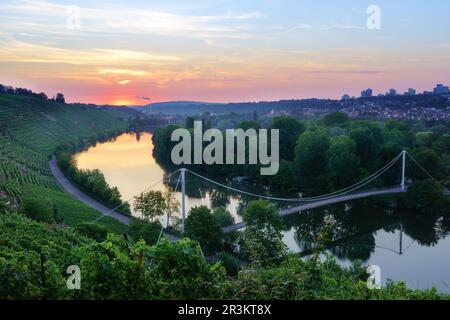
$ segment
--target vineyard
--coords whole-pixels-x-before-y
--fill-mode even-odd
[[[67,224],[74,224],[98,217],[99,213],[63,192],[61,188],[52,175],[48,162],[55,149],[62,144],[69,144],[74,145],[105,136],[126,129],[126,124],[105,110],[99,110],[95,108],[82,105],[69,105],[28,97],[0,94],[0,198],[8,198],[14,206],[19,204],[26,195],[36,195],[50,199],[58,209]],[[118,232],[122,231],[122,226],[110,219],[106,219],[104,223],[112,230]]]

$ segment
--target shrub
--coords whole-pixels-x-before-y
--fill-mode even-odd
[[[142,283],[151,294],[146,298],[161,299],[218,299],[223,298],[222,289],[227,286],[224,267],[219,263],[212,265],[208,264],[203,257],[199,246],[197,242],[186,239],[181,240],[176,243],[172,243],[163,239],[159,245],[150,248],[150,255],[152,258],[152,266],[147,283]]]
[[[206,254],[213,254],[221,249],[223,240],[223,231],[217,219],[206,206],[199,206],[191,209],[188,217],[186,221],[185,231],[185,235],[190,238],[199,242]]]
[[[235,257],[224,251],[222,251],[217,254],[217,260],[220,261],[225,268],[229,276],[236,276],[238,273],[240,268],[238,259]]]
[[[97,242],[101,242],[106,240],[108,232],[108,230],[104,227],[100,225],[91,223],[82,223],[75,228],[77,232],[81,234],[97,241]]]
[[[218,222],[221,227],[226,227],[235,224],[235,220],[234,218],[228,210],[227,211],[225,207],[218,207],[220,208],[216,208],[213,213],[216,218]]]
[[[282,234],[283,222],[277,211],[276,207],[266,201],[252,201],[244,211],[243,218],[247,225],[246,229],[240,234],[239,245],[240,243],[240,251],[243,257],[258,264],[267,264],[279,261],[286,254],[286,247],[282,240]]]
[[[143,240],[149,245],[156,244],[160,234],[162,227],[161,223],[159,221],[151,222],[146,221],[137,219],[132,222],[132,223],[128,231],[129,235],[135,240]]]
[[[21,204],[19,211],[26,216],[34,220],[42,222],[50,223],[54,222],[53,207],[48,199],[44,200],[36,197],[29,197],[25,198]]]

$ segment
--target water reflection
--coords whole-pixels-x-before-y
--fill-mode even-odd
[[[305,255],[309,254],[317,244],[317,238],[322,228],[325,217],[332,217],[336,225],[332,238],[332,243],[328,250],[342,265],[350,265],[356,261],[361,261],[365,264],[375,264],[381,267],[383,279],[405,280],[410,287],[423,288],[437,286],[440,291],[450,292],[449,287],[444,283],[450,283],[450,257],[449,253],[450,243],[450,217],[436,215],[418,216],[410,212],[403,212],[387,208],[386,204],[391,204],[396,198],[361,200],[312,210],[286,218],[286,227],[284,239],[290,250]],[[104,174],[109,184],[118,187],[124,199],[130,199],[164,177],[166,173],[155,161],[152,155],[153,146],[150,133],[124,134],[109,142],[100,143],[75,156],[80,169],[100,169]],[[213,186],[188,174],[187,179],[187,208],[199,205],[206,205],[212,208],[224,206],[233,214],[237,222],[242,220],[240,213],[250,199]],[[174,176],[164,184],[158,185],[155,190],[163,190],[167,187],[175,188],[179,176]],[[176,197],[181,201],[181,194],[177,192]],[[251,192],[259,192],[253,188]],[[381,200],[383,205],[379,206]]]
[[[103,173],[107,181],[110,185],[118,187],[124,200],[129,200],[144,191],[150,186],[168,176],[161,166],[157,164],[152,155],[153,151],[152,137],[152,133],[126,133],[115,138],[107,142],[99,143],[76,155],[77,166],[81,169],[100,169]],[[186,192],[187,196],[186,202],[188,210],[194,206],[205,205],[212,207],[225,206],[235,217],[236,221],[242,221],[238,213],[240,198],[226,193],[222,190],[215,189],[210,185],[196,178],[189,176],[187,178]],[[151,189],[162,191],[168,187],[175,189],[179,175],[175,175]],[[175,196],[181,202],[181,193],[176,191]],[[179,212],[174,216],[182,216]],[[139,213],[133,212],[137,217]]]

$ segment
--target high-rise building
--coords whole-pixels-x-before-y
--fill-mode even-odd
[[[394,89],[390,89],[387,94],[389,96],[396,96],[397,95],[397,91]]]
[[[361,92],[361,97],[363,98],[367,98],[372,97],[373,93],[373,90],[370,88],[367,89]]]
[[[439,84],[434,88],[433,93],[436,94],[446,94],[450,93],[450,89],[449,86],[444,86],[443,84]]]
[[[416,95],[416,90],[412,88],[409,88],[407,92],[406,91],[406,95],[412,96]]]

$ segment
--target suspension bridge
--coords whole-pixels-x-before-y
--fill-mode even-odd
[[[378,171],[364,179],[346,188],[330,193],[318,196],[310,197],[288,198],[283,198],[266,195],[257,194],[242,190],[237,189],[233,187],[216,181],[185,168],[177,170],[154,184],[139,194],[139,195],[164,182],[179,173],[174,191],[177,191],[181,184],[181,207],[182,225],[183,231],[186,220],[186,177],[188,173],[193,176],[219,187],[223,188],[241,195],[245,195],[250,197],[272,201],[289,203],[289,205],[279,209],[280,216],[287,216],[300,213],[304,211],[339,203],[348,202],[353,200],[384,195],[400,194],[408,191],[406,171],[407,157],[427,176],[441,186],[445,195],[450,195],[450,191],[436,179],[418,162],[407,151],[403,151]],[[388,187],[375,187],[370,183],[377,181],[393,167],[397,165],[401,161],[400,172],[400,184],[395,185]],[[246,227],[245,222],[240,222],[223,229],[226,234]],[[93,222],[100,220],[106,216],[110,216],[114,218],[118,209],[123,205],[133,200],[136,196],[121,205],[105,213]]]

